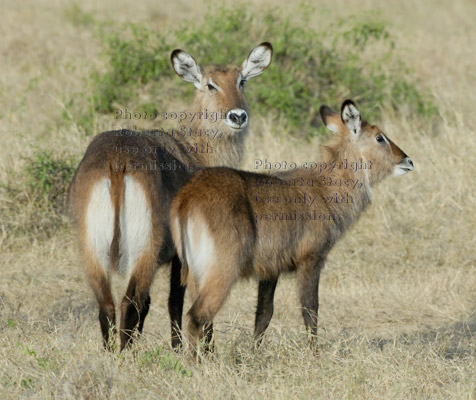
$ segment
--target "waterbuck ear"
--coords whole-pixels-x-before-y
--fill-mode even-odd
[[[171,62],[176,73],[184,80],[192,83],[199,89],[201,89],[201,85],[202,77],[200,69],[197,63],[193,57],[189,54],[179,49],[175,49],[171,54]]]
[[[343,123],[340,115],[332,110],[329,106],[324,105],[320,107],[319,111],[323,122],[329,130],[337,133],[341,132],[343,127]]]
[[[351,133],[353,137],[357,137],[360,133],[361,127],[361,117],[360,113],[355,104],[352,100],[345,100],[342,105],[341,112],[341,117],[343,122],[347,127]]]
[[[242,67],[241,75],[243,80],[247,80],[251,78],[259,75],[268,67],[271,62],[273,50],[272,46],[269,42],[264,42],[257,47],[251,51],[247,59],[243,62]]]

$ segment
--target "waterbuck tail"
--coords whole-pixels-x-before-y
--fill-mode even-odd
[[[113,237],[110,248],[110,262],[111,270],[117,270],[119,261],[119,250],[121,237],[120,220],[120,214],[124,201],[124,175],[125,169],[123,165],[110,161],[110,177],[111,185],[110,190],[111,200],[114,210],[114,218]]]

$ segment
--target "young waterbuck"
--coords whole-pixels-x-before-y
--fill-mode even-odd
[[[114,342],[115,310],[110,284],[111,272],[118,272],[128,279],[128,287],[121,303],[120,346],[121,350],[132,341],[133,332],[141,333],[150,305],[149,290],[158,266],[172,261],[171,287],[178,289],[172,291],[169,310],[173,324],[173,334],[181,325],[184,288],[180,287],[180,264],[172,240],[168,221],[170,202],[178,190],[199,166],[240,166],[243,157],[244,140],[248,130],[248,106],[245,99],[244,86],[249,79],[262,73],[272,59],[272,45],[264,42],[252,51],[240,67],[232,65],[199,67],[192,56],[181,50],[171,52],[171,62],[176,73],[186,81],[195,84],[196,92],[191,108],[187,113],[186,125],[172,131],[159,131],[136,132],[126,130],[105,132],[95,137],[89,146],[76,172],[70,191],[70,202],[73,218],[78,230],[81,248],[88,279],[99,305],[99,319],[105,346],[110,348]],[[179,337],[174,337],[174,346],[180,342]]]
[[[329,251],[350,225],[356,221],[371,201],[371,187],[390,174],[402,175],[414,169],[411,159],[377,127],[362,120],[358,109],[350,99],[342,104],[340,115],[326,106],[321,107],[320,114],[326,126],[336,134],[334,142],[322,147],[322,160],[316,169],[296,169],[272,175],[267,175],[240,171],[229,168],[211,168],[197,172],[188,183],[181,188],[172,202],[170,212],[173,239],[182,263],[182,282],[188,285],[194,302],[188,313],[187,337],[195,345],[203,336],[207,349],[212,333],[212,322],[234,283],[241,277],[256,276],[260,281],[260,291],[254,336],[259,338],[267,327],[272,316],[274,289],[281,272],[296,272],[299,284],[302,313],[306,327],[315,338],[317,330],[319,276]]]

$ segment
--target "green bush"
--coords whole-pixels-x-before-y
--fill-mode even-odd
[[[54,155],[48,151],[38,151],[35,155],[28,159],[25,167],[25,171],[27,179],[27,187],[30,193],[43,201],[48,208],[56,210],[62,210],[65,206],[68,188],[73,178],[76,167],[76,163],[70,158],[66,159],[62,159]]]
[[[416,116],[431,117],[436,110],[429,96],[419,90],[414,81],[410,79],[411,73],[403,63],[397,61],[394,52],[394,43],[384,23],[372,15],[362,18],[353,17],[338,21],[324,29],[310,29],[306,16],[310,14],[304,7],[294,20],[278,11],[254,12],[253,7],[216,7],[210,7],[201,24],[185,23],[176,27],[172,31],[154,30],[131,24],[112,28],[107,35],[103,32],[101,36],[108,62],[106,73],[95,73],[92,78],[93,90],[93,112],[112,113],[115,104],[121,104],[139,111],[146,107],[151,110],[150,102],[144,105],[138,104],[138,93],[144,84],[149,84],[147,89],[157,101],[156,108],[164,107],[164,82],[168,80],[168,87],[172,87],[174,96],[192,93],[177,79],[170,80],[174,74],[169,61],[170,50],[179,47],[191,53],[201,65],[214,63],[242,62],[252,47],[263,41],[270,41],[274,48],[273,63],[257,82],[249,85],[247,96],[253,111],[262,115],[274,112],[284,119],[291,134],[304,137],[315,134],[320,122],[317,111],[322,104],[338,105],[345,98],[352,98],[358,101],[369,119],[373,119],[381,107],[389,105],[396,109],[405,104]],[[83,116],[83,126],[88,126]]]
[[[9,181],[0,183],[0,192],[3,192],[3,197],[9,200],[4,207],[0,207],[0,214],[2,226],[11,238],[27,233],[37,239],[48,238],[66,223],[65,213],[66,215],[68,189],[76,169],[77,161],[70,157],[62,157],[54,156],[50,151],[39,151],[27,159],[25,165],[19,172],[9,173]]]
[[[94,73],[92,81],[96,84],[94,95],[94,103],[97,112],[113,112],[113,103],[117,100],[123,101],[133,95],[133,90],[137,85],[141,86],[153,79],[157,80],[166,76],[171,76],[172,72],[168,58],[163,56],[168,54],[166,43],[160,36],[152,35],[152,32],[138,25],[128,24],[125,32],[114,32],[102,38],[106,45],[109,59],[109,70],[103,74]]]

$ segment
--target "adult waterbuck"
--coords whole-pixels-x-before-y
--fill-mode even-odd
[[[333,142],[322,148],[321,161],[316,169],[296,169],[269,175],[241,171],[228,168],[212,168],[199,171],[180,190],[172,202],[170,212],[173,239],[182,263],[182,282],[187,284],[192,296],[193,304],[188,313],[187,337],[194,346],[203,337],[207,349],[212,335],[212,322],[235,282],[241,277],[255,276],[261,281],[255,329],[255,336],[259,338],[267,327],[272,316],[274,289],[281,272],[297,272],[302,313],[306,327],[315,339],[317,328],[319,277],[328,253],[337,241],[371,202],[371,187],[390,174],[402,175],[414,169],[411,159],[377,127],[361,120],[360,112],[350,99],[342,103],[341,114],[336,113],[326,106],[321,107],[320,114],[326,126],[336,134]]]
[[[240,166],[243,157],[244,140],[248,130],[248,106],[245,99],[244,86],[248,79],[261,74],[271,61],[273,47],[268,43],[263,43],[251,51],[241,66],[232,65],[199,67],[194,58],[184,51],[174,50],[171,54],[171,62],[176,73],[186,81],[195,84],[196,93],[185,125],[176,130],[136,132],[126,130],[105,132],[93,139],[76,171],[70,191],[70,203],[74,221],[78,231],[87,277],[99,304],[99,320],[105,347],[110,349],[114,342],[115,308],[110,285],[111,272],[115,271],[128,278],[128,287],[121,303],[120,350],[132,341],[133,333],[141,333],[150,304],[150,287],[158,266],[172,261],[171,286],[177,289],[172,291],[169,308],[174,334],[181,325],[184,288],[180,287],[180,264],[172,241],[169,224],[169,209],[171,200],[178,190],[200,166]],[[177,334],[173,340],[176,345],[181,341]]]

